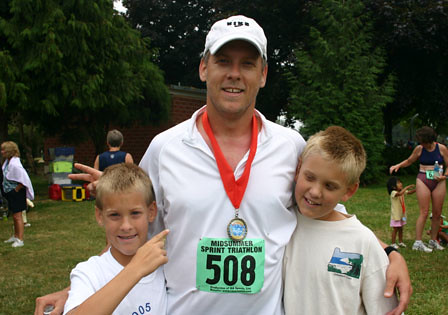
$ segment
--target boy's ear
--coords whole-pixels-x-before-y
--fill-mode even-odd
[[[344,202],[348,200],[355,194],[359,187],[359,182],[355,183],[357,184],[353,184],[353,185],[348,187],[347,190],[346,194],[341,198],[341,201]]]
[[[101,226],[103,226],[103,223],[102,212],[96,205],[95,207],[95,216],[97,223]]]
[[[148,208],[149,213],[148,218],[148,222],[153,222],[155,220],[157,213],[157,206],[156,201],[153,201]]]
[[[294,178],[294,182],[297,182],[298,177],[302,162],[302,160],[303,159],[299,158],[298,163],[296,170],[295,176]]]

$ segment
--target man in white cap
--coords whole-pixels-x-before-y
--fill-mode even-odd
[[[159,225],[154,232],[167,228],[171,231],[166,244],[170,262],[164,266],[168,292],[168,314],[283,314],[282,297],[282,261],[285,247],[296,225],[292,195],[292,187],[298,159],[306,142],[299,133],[268,121],[255,107],[258,91],[266,84],[267,70],[267,41],[263,30],[253,19],[239,15],[215,22],[208,34],[199,68],[199,77],[207,85],[207,103],[188,120],[156,136],[141,161],[139,166],[148,171],[154,186],[159,213]],[[411,290],[406,264],[400,255],[396,259],[397,269],[404,269],[403,281],[407,290]],[[405,297],[401,308],[405,308],[410,299]],[[401,309],[397,309],[395,314],[401,314]],[[393,292],[393,284],[388,292]]]
[[[160,134],[154,138],[140,164],[143,169],[148,170],[154,186],[162,225],[171,230],[166,245],[169,257],[165,270],[168,292],[168,314],[282,314],[282,261],[284,249],[296,225],[291,194],[297,159],[305,143],[304,139],[296,132],[267,121],[262,114],[255,110],[256,99],[259,89],[265,86],[267,71],[267,40],[261,27],[252,19],[242,16],[234,16],[215,23],[207,35],[205,47],[199,67],[199,77],[207,86],[207,104],[193,114],[192,118]]]
[[[149,173],[155,191],[158,209],[157,223],[151,227],[153,234],[165,227],[171,231],[166,241],[169,262],[165,265],[168,299],[168,314],[283,314],[282,297],[282,261],[285,247],[296,225],[292,195],[292,187],[298,158],[305,144],[304,139],[296,132],[269,121],[255,108],[258,91],[265,85],[267,74],[267,41],[262,28],[252,19],[242,16],[234,16],[215,23],[207,36],[205,47],[199,67],[199,77],[207,85],[207,103],[188,120],[160,134],[154,138],[140,163],[141,167]],[[393,253],[395,270],[406,269],[398,277],[404,299],[398,314],[407,306],[411,289],[407,268],[401,256]],[[91,168],[77,165],[79,169],[90,174],[71,178],[90,180],[99,175]],[[38,298],[37,303],[43,304],[55,295]],[[394,281],[390,290],[392,295]]]

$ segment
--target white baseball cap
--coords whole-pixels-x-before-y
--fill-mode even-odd
[[[234,40],[243,40],[252,44],[256,47],[263,59],[267,60],[267,40],[263,30],[255,20],[241,15],[237,15],[215,22],[211,28],[206,38],[205,47],[203,54],[205,55],[208,50],[213,55],[225,44]]]

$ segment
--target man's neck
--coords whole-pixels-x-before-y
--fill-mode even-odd
[[[239,137],[243,136],[250,135],[252,130],[252,119],[254,112],[253,108],[248,109],[243,113],[237,113],[233,114],[223,113],[217,111],[211,106],[207,106],[207,111],[208,119],[212,128],[214,134],[217,139],[221,137]]]
[[[253,110],[251,112],[236,119],[227,119],[219,115],[211,115],[208,113],[210,125],[214,135],[225,158],[230,167],[234,170],[243,157],[249,150],[251,142],[252,128],[252,124]],[[211,148],[211,144],[202,124],[202,115],[200,115],[196,121],[197,126],[200,133],[210,148]]]

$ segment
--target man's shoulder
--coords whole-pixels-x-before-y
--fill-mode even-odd
[[[288,140],[293,142],[297,145],[304,145],[306,142],[299,132],[298,131],[291,128],[286,127],[266,119],[265,118],[264,123],[266,128],[269,134],[270,134],[274,137],[282,137]]]
[[[272,132],[286,134],[296,137],[298,137],[302,138],[300,134],[297,130],[287,127],[284,126],[272,121],[265,119],[264,122],[268,128],[272,130]]]
[[[188,135],[188,128],[191,127],[191,120],[187,120],[160,133],[153,138],[139,164],[139,166],[146,170],[151,168],[150,164],[151,165],[155,166],[163,149],[173,143],[178,144]]]
[[[191,120],[186,120],[168,129],[163,131],[155,136],[151,142],[149,147],[154,146],[159,146],[164,144],[175,138],[185,135],[191,122],[189,121]]]

